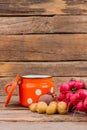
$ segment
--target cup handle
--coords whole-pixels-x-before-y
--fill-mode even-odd
[[[10,90],[7,89],[13,86],[11,85],[13,84],[7,84],[4,88],[6,94],[8,95],[10,91]]]

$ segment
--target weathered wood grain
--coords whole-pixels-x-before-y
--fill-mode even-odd
[[[48,15],[63,14],[87,14],[87,0],[42,0],[44,1],[40,0],[23,0],[19,1],[15,0],[0,0],[0,15]]]
[[[87,89],[87,77],[53,77],[53,81],[56,87],[55,91],[57,95],[58,92],[59,94],[59,89],[60,85],[64,82],[69,82],[69,80],[73,78],[74,79],[79,80],[79,79],[83,80],[86,86]],[[7,84],[12,83],[13,83],[13,82],[15,78],[16,77],[3,77],[1,78],[0,79],[0,96],[4,96],[7,96],[4,90],[4,88]],[[13,95],[19,95],[19,87],[17,86],[15,90]],[[0,98],[0,102],[3,102],[2,98]],[[4,99],[5,102],[6,97]]]
[[[14,81],[15,77],[4,77],[0,78],[0,96],[3,95],[1,96],[6,95],[7,97],[7,94],[6,94],[4,89],[7,84],[15,82]],[[19,93],[19,88],[18,85],[14,91],[14,95],[18,95]],[[2,98],[0,101],[1,103]]]
[[[79,15],[75,16],[56,16],[58,15],[51,17],[44,16],[40,16],[36,17],[38,16],[28,17],[0,17],[0,34],[5,34],[3,35],[8,34],[34,34],[32,33],[37,34],[54,33],[87,33],[87,16],[84,15],[80,16]]]
[[[41,114],[31,112],[28,110],[19,110],[21,111],[17,110],[12,110],[8,109],[10,110],[0,110],[0,121],[8,121],[15,122],[13,121],[20,122],[18,121],[23,122],[55,122],[53,121],[57,122],[61,122],[59,121],[64,122],[71,122],[69,121],[76,122],[87,122],[87,118],[86,114],[77,113],[75,114],[71,113],[63,115],[57,114],[53,115]]]
[[[0,110],[27,110],[28,108],[20,105],[19,98],[19,96],[15,96],[13,95],[8,105],[5,107],[4,103],[7,97],[8,96],[0,96]]]
[[[1,105],[0,109],[4,108],[2,109],[4,109],[8,108],[7,107],[4,106],[5,99],[7,98],[6,94],[5,96],[1,96],[0,94],[0,107]],[[19,96],[15,96],[13,95],[11,99],[12,102],[15,102],[16,105],[19,101]],[[11,101],[10,103],[9,102],[8,107],[9,109],[9,104],[10,104],[11,106]],[[2,106],[2,104],[3,104],[3,105]],[[2,107],[3,108],[1,108],[1,107]]]
[[[51,115],[43,114],[34,113],[29,111],[29,108],[23,107],[19,105],[18,100],[18,96],[13,96],[13,101],[12,99],[13,103],[12,101],[7,107],[4,107],[4,99],[7,97],[3,96],[0,96],[0,122],[2,121],[6,122],[10,121],[8,122],[16,122],[14,121],[19,122],[71,122],[69,121],[76,122],[87,122],[87,117],[85,113],[70,113],[62,115],[58,114]]]
[[[87,34],[73,34],[75,35],[69,34],[60,34],[54,35],[50,34],[52,35],[14,35],[4,36],[0,36],[0,61],[64,61],[68,60],[72,61],[73,60],[87,60]]]
[[[22,75],[37,74],[49,74],[53,76],[67,76],[65,77],[70,76],[87,76],[87,62],[85,61],[83,62],[77,61],[75,62],[6,62],[8,63],[4,62],[0,62],[0,76],[15,76],[17,74]]]
[[[56,86],[56,94],[58,94],[59,87],[61,83],[67,82],[72,78],[78,79],[82,79],[86,84],[86,88],[87,86],[87,29],[87,0],[18,0],[0,0],[0,16],[17,16],[15,17],[0,17],[0,122],[4,121],[9,122],[7,121],[14,122],[42,122],[40,121],[47,122],[71,121],[74,122],[76,121],[81,122],[87,122],[87,118],[86,114],[80,113],[70,113],[66,115],[57,115],[59,114],[49,116],[45,114],[31,113],[28,108],[21,107],[19,103],[19,88],[18,85],[15,91],[13,95],[18,95],[12,97],[11,101],[7,107],[3,107],[5,100],[7,96],[4,91],[4,88],[7,83],[13,83],[14,78],[17,74],[21,75],[36,74],[49,74],[53,76],[53,79]],[[74,34],[76,33],[86,33],[84,34]],[[23,17],[28,15],[30,17]],[[22,17],[16,17],[21,15]]]
[[[79,122],[81,123],[77,122],[35,122],[37,123],[32,122],[28,123],[30,122],[2,122],[1,120],[0,125],[0,129],[2,130],[6,130],[4,129],[9,130],[9,128],[12,130],[13,129],[30,130],[28,129],[32,130],[36,129],[37,130],[45,130],[43,129],[48,130],[53,130],[55,127],[55,130],[60,129],[66,130],[69,129],[69,130],[72,129],[77,130],[79,125],[79,130],[83,130],[82,129],[86,130],[87,128],[87,123],[85,122]]]

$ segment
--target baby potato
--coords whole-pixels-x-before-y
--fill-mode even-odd
[[[57,102],[54,101],[50,102],[49,106],[50,105],[51,106],[52,105],[56,105],[57,107]]]
[[[37,112],[41,114],[46,113],[47,105],[45,102],[38,102],[36,110],[37,110]]]
[[[38,103],[32,103],[29,107],[30,111],[35,112],[36,112],[37,104]]]
[[[50,115],[53,114],[55,114],[57,110],[57,103],[53,101],[54,102],[51,102],[47,108],[46,113]]]
[[[63,114],[67,113],[67,104],[65,102],[61,101],[59,102],[58,102],[57,106],[57,110],[59,114]]]

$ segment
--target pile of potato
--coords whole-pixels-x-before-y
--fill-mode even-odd
[[[42,97],[41,97],[39,101],[37,102],[39,103],[32,103],[29,107],[30,111],[35,112],[39,112],[37,113],[44,114],[45,113],[50,115],[53,114],[57,113],[62,114],[68,113],[67,112],[67,104],[65,102],[61,101],[57,103],[56,101],[51,100],[50,99],[48,104],[48,100],[46,103],[46,97],[45,99],[44,97],[45,100],[41,100],[44,98]],[[47,98],[47,95],[46,96]]]

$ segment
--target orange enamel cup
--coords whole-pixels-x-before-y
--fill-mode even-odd
[[[53,78],[49,75],[26,75],[21,77],[20,77],[19,92],[19,96],[20,104],[23,106],[28,106],[32,103],[38,102],[38,100],[40,96],[45,94],[50,93],[54,94],[55,88],[55,86],[53,82]],[[14,85],[13,83],[12,87],[10,83],[9,85],[5,86],[5,91],[8,95],[9,98],[9,94],[12,95],[12,94],[11,92],[7,92],[9,86],[14,89],[16,84]],[[7,102],[4,104],[8,104]],[[16,78],[18,79],[17,76]]]

